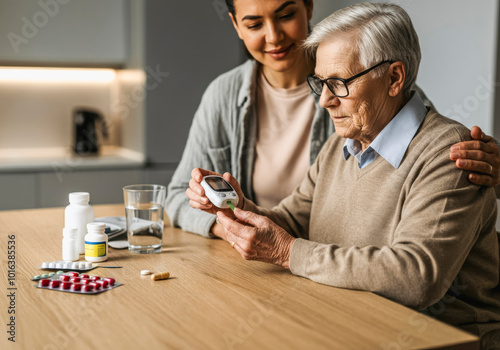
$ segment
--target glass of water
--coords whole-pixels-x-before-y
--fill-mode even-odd
[[[123,188],[126,213],[127,229],[127,236],[130,251],[138,253],[161,253],[164,219],[164,205],[166,194],[166,187],[159,185],[130,185]]]

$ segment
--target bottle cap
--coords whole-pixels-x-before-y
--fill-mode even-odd
[[[74,192],[69,194],[69,200],[70,204],[88,204],[90,199],[90,194],[87,192]]]
[[[106,225],[105,223],[100,223],[95,222],[87,224],[87,231],[90,232],[104,233],[104,232]]]
[[[77,234],[77,229],[75,228],[64,228],[63,231],[63,237],[74,238],[76,238]]]

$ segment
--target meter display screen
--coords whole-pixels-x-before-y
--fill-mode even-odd
[[[209,177],[205,178],[205,180],[214,191],[233,191],[232,187],[223,179],[218,177]]]

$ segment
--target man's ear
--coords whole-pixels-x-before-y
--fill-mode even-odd
[[[392,63],[388,71],[389,81],[390,79],[389,90],[389,96],[393,97],[397,96],[403,89],[406,77],[406,69],[405,64],[400,61]]]
[[[236,20],[231,12],[230,14],[229,12],[229,15],[231,19],[233,26],[237,33],[240,39],[243,40],[242,37],[239,27]]]

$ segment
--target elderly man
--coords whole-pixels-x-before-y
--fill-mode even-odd
[[[418,95],[412,92],[417,76],[421,54],[417,35],[407,13],[398,5],[365,3],[352,6],[336,12],[317,25],[304,47],[316,55],[315,74],[307,78],[311,89],[321,97],[320,104],[330,112],[337,133],[329,139],[301,185],[272,210],[260,208],[247,199],[242,199],[234,213],[213,207],[208,201],[199,183],[203,176],[214,173],[194,168],[187,194],[193,207],[217,214],[230,243],[243,257],[283,265],[293,273],[330,286],[371,291],[482,336],[484,349],[497,338],[500,325],[499,238],[495,230],[496,202],[494,190],[469,183],[465,171],[456,171],[448,156],[450,145],[470,139],[468,130],[460,124],[444,117],[425,107]],[[223,177],[243,196],[236,180],[227,173]]]

